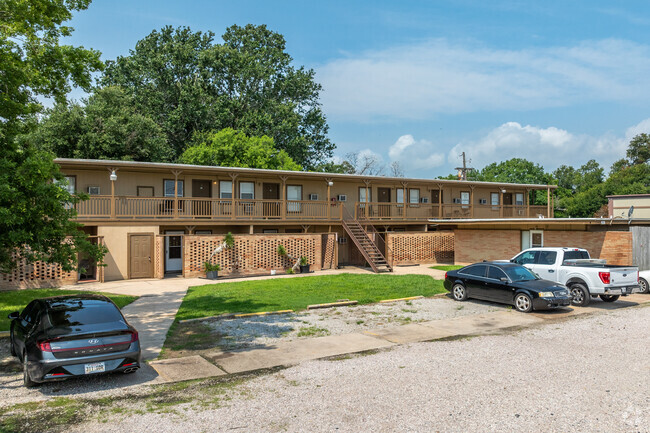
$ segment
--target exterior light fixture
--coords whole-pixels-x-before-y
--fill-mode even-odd
[[[328,186],[333,186],[333,182],[332,181],[328,181]]]
[[[111,181],[116,181],[117,179],[116,171],[114,170],[112,170],[109,178],[110,178]]]

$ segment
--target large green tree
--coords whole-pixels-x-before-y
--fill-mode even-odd
[[[166,136],[161,129],[152,119],[137,112],[131,97],[118,87],[109,86],[98,90],[87,99],[84,106],[77,103],[62,103],[49,110],[46,117],[27,139],[52,151],[59,157],[94,159],[105,159],[147,161],[171,161],[173,153],[166,140]]]
[[[274,147],[273,139],[267,136],[257,137],[250,137],[243,133],[229,128],[216,132],[199,134],[195,139],[199,143],[186,149],[179,159],[181,163],[200,165],[234,167],[241,167],[282,170],[301,170],[301,166],[294,162],[284,150],[279,150]]]
[[[76,265],[76,253],[81,251],[96,259],[103,254],[102,249],[92,245],[75,220],[74,204],[81,199],[52,181],[65,181],[57,165],[53,163],[53,155],[17,138],[19,134],[29,132],[32,118],[42,108],[36,97],[50,97],[62,103],[72,84],[90,90],[93,72],[99,70],[102,64],[96,51],[59,44],[59,38],[70,35],[72,29],[61,24],[71,18],[72,11],[86,9],[91,0],[0,0],[0,147],[2,151],[0,155],[0,269],[7,271],[15,266],[15,253],[29,261],[40,260],[60,264],[68,271]]]
[[[331,155],[334,147],[327,137],[328,127],[319,102],[321,87],[314,79],[314,71],[292,65],[292,58],[286,51],[285,37],[262,26],[249,25],[244,27],[232,26],[225,31],[222,44],[214,43],[214,33],[193,32],[188,28],[165,27],[159,31],[154,31],[136,44],[130,54],[109,62],[101,82],[105,85],[117,85],[122,87],[132,96],[139,111],[155,120],[164,130],[176,155],[180,157],[195,133],[230,128],[244,132],[251,136],[268,136],[273,138],[276,147],[286,151],[297,163],[309,169]]]
[[[469,174],[467,179],[491,182],[517,183],[530,184],[549,184],[551,181],[551,175],[547,174],[542,166],[521,158],[513,158],[502,162],[489,164],[479,171]],[[547,204],[547,196],[545,191],[532,191],[530,199],[532,204],[541,205]]]
[[[629,160],[632,165],[641,164],[650,162],[650,135],[646,133],[642,133],[635,136],[630,142],[627,151],[627,156]]]

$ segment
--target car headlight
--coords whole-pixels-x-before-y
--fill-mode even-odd
[[[540,292],[539,295],[541,297],[554,297],[554,293],[550,291],[546,291],[548,292]]]

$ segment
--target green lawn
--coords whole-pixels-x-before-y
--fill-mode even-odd
[[[88,294],[90,293],[103,294],[112,299],[119,308],[121,308],[137,299],[136,296],[119,295],[113,294],[94,292],[69,290],[51,289],[27,289],[23,290],[0,291],[0,331],[8,331],[10,327],[10,322],[6,316],[13,311],[22,311],[27,304],[35,299],[54,296],[76,294]]]
[[[422,295],[427,296],[445,292],[442,281],[423,275],[376,275],[341,274],[336,275],[273,279],[215,284],[190,288],[176,316],[177,320],[214,316],[226,313],[247,313],[290,309],[297,311],[305,309],[308,305],[333,302],[342,299],[358,300],[360,304],[374,303],[380,300]]]
[[[432,266],[429,268],[443,271],[447,271],[460,269],[465,266],[455,265],[434,265],[436,266]]]

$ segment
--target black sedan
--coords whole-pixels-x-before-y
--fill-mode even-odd
[[[481,262],[467,266],[455,271],[446,272],[444,284],[445,289],[451,292],[455,300],[462,301],[472,298],[514,305],[518,311],[527,313],[533,310],[539,310],[570,306],[571,302],[571,297],[567,288],[557,283],[541,279],[528,269],[518,264],[497,262]]]
[[[100,295],[72,295],[38,299],[30,302],[21,313],[13,312],[8,316],[11,321],[10,336],[11,352],[21,360],[23,367],[24,384],[29,387],[41,382],[60,380],[72,377],[108,372],[119,372],[130,373],[139,369],[141,352],[137,330],[128,324],[117,306],[109,299]]]

